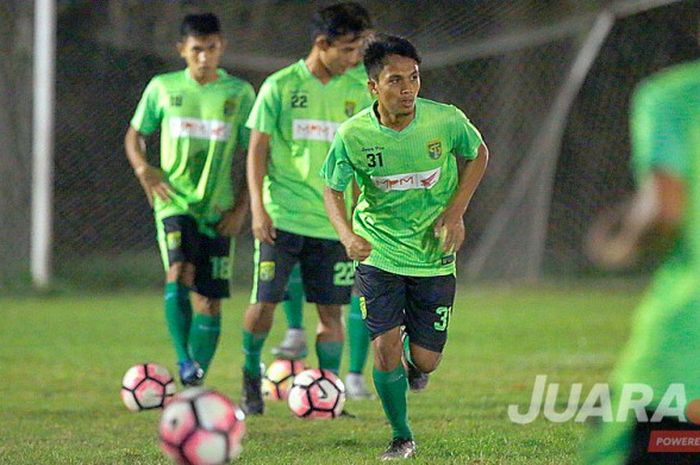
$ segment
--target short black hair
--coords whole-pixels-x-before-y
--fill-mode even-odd
[[[364,52],[364,64],[367,74],[371,79],[376,80],[386,63],[386,60],[389,55],[397,55],[413,59],[420,65],[421,59],[414,45],[407,39],[403,37],[383,34],[376,34],[367,45]]]
[[[330,43],[334,41],[339,37],[348,34],[352,34],[357,37],[373,26],[367,10],[362,6],[354,2],[344,2],[335,4],[319,10],[314,14],[311,24],[311,29],[312,39],[316,39],[319,35],[325,35]]]
[[[203,14],[192,14],[186,15],[181,24],[180,31],[181,37],[185,38],[189,36],[204,36],[214,34],[221,34],[221,29],[219,19],[214,13],[205,13]]]

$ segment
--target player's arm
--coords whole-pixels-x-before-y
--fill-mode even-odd
[[[370,244],[363,238],[355,234],[352,229],[350,221],[347,217],[347,210],[343,191],[338,191],[326,186],[324,190],[324,205],[331,223],[338,234],[341,242],[344,246],[347,254],[350,259],[360,261],[365,260],[370,254],[372,249]]]
[[[459,182],[455,193],[447,206],[435,223],[434,230],[436,237],[441,237],[444,251],[446,252],[459,250],[465,238],[465,230],[463,217],[486,169],[488,162],[488,150],[485,144],[481,143],[478,148],[476,158],[459,164]]]
[[[271,219],[264,207],[263,200],[263,182],[267,172],[267,163],[269,154],[270,140],[270,135],[259,131],[253,128],[251,132],[247,158],[247,179],[250,198],[250,202],[252,217],[252,230],[255,238],[262,242],[273,244],[276,237],[276,232]]]
[[[161,200],[165,201],[169,199],[172,189],[165,179],[162,171],[158,168],[154,167],[148,163],[146,153],[146,145],[144,136],[131,126],[129,126],[124,141],[126,156],[147,197],[149,204],[153,206],[153,195],[157,195]]]
[[[603,268],[614,269],[625,267],[634,263],[646,245],[653,243],[656,247],[666,248],[674,241],[683,220],[686,201],[686,188],[684,180],[674,174],[660,170],[653,170],[645,179],[630,200],[624,202],[611,211],[603,213],[596,219],[588,233],[585,246],[588,257],[597,265]]]
[[[249,194],[247,184],[246,176],[242,176],[236,184],[236,190],[234,193],[234,205],[229,209],[221,212],[221,219],[216,226],[217,231],[220,235],[227,236],[233,236],[238,235],[241,231],[246,218],[249,205]],[[247,156],[243,153],[237,153],[236,157],[244,158]]]

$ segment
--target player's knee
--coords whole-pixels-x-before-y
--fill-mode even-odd
[[[193,264],[184,262],[178,262],[170,265],[167,274],[167,278],[168,282],[177,282],[186,286],[191,287],[194,283],[195,268]]]
[[[441,357],[440,353],[439,355],[433,355],[421,357],[411,357],[413,358],[412,362],[421,372],[426,373],[430,373],[436,370],[440,363]]]
[[[319,322],[324,326],[330,329],[336,329],[340,328],[342,330],[343,325],[342,320],[342,311],[340,306],[336,305],[319,305],[318,308],[319,318]]]
[[[199,295],[197,295],[193,300],[195,310],[199,313],[206,315],[212,316],[216,316],[220,315],[221,311],[221,302],[219,299],[215,299]]]

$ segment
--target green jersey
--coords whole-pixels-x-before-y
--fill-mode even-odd
[[[481,135],[460,110],[453,106],[418,98],[416,104],[415,117],[409,125],[400,131],[393,130],[379,123],[374,104],[340,126],[322,171],[326,184],[334,190],[343,191],[355,176],[361,191],[353,217],[353,230],[372,245],[371,255],[363,262],[389,272],[410,276],[437,276],[455,273],[455,256],[442,251],[440,240],[434,236],[433,228],[436,220],[451,200],[458,184],[457,155],[473,161],[482,142]]]
[[[265,208],[276,228],[300,235],[325,239],[338,239],[337,234],[327,218],[323,203],[323,181],[318,174],[327,154],[338,125],[372,102],[365,82],[357,78],[358,72],[348,73],[334,77],[324,85],[310,72],[304,61],[301,60],[269,76],[262,86],[248,121],[248,127],[271,136],[267,172],[263,186],[263,200]]]
[[[222,70],[218,70],[218,79],[204,85],[197,83],[186,70],[159,75],[153,78],[147,86],[131,121],[131,126],[140,133],[148,135],[160,128],[161,134],[160,165],[165,174],[165,178],[175,191],[167,202],[154,197],[154,212],[158,220],[175,215],[187,214],[193,216],[204,233],[213,234],[212,225],[219,221],[222,211],[232,207],[235,199],[232,183],[232,160],[236,148],[246,150],[249,139],[249,131],[244,125],[255,98],[254,90],[250,84],[228,74]]]
[[[700,351],[700,61],[682,65],[655,75],[639,86],[633,98],[631,118],[631,129],[634,171],[638,181],[643,182],[654,170],[668,173],[684,181],[686,193],[684,218],[678,238],[668,258],[655,275],[652,284],[637,310],[630,339],[613,374],[613,394],[620,393],[622,383],[642,383],[653,390],[653,398],[649,409],[654,411],[672,383],[683,383],[687,402],[700,398],[700,385],[697,381],[700,364],[696,356]],[[599,432],[588,442],[586,464],[614,465],[626,463],[632,424],[628,423],[605,423]],[[616,415],[619,399],[615,399],[612,412]],[[685,405],[679,400],[679,407],[685,410]]]

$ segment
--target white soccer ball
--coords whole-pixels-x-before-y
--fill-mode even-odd
[[[124,376],[122,381],[121,396],[123,402],[128,409],[135,412],[145,410],[160,408],[164,407],[170,400],[176,391],[176,386],[173,378],[168,369],[160,365],[153,363],[143,363],[129,368]]]
[[[288,395],[288,404],[291,411],[300,418],[313,419],[331,419],[340,416],[345,402],[345,387],[341,380],[330,371],[318,369],[309,369],[298,374],[294,379],[293,385]]]
[[[272,400],[286,400],[290,389],[292,386],[295,376],[306,369],[304,362],[299,360],[291,360],[277,359],[268,368],[263,377],[261,384],[261,389],[265,398]]]

